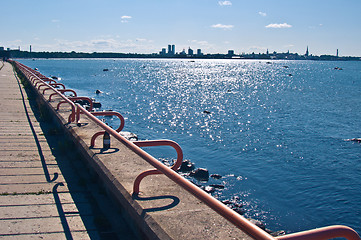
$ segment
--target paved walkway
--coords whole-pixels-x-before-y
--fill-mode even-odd
[[[102,130],[85,115],[80,116],[80,124],[65,124],[70,114],[69,105],[63,104],[56,114],[70,133],[78,142],[78,146],[88,163],[86,172],[92,172],[90,178],[81,181],[76,178],[81,167],[74,172],[72,167],[77,161],[76,157],[69,162],[69,158],[62,159],[56,154],[67,150],[66,142],[62,141],[57,130],[46,125],[46,114],[35,114],[44,118],[35,118],[28,101],[21,96],[18,85],[10,66],[6,66],[0,72],[0,111],[4,112],[0,117],[0,140],[0,193],[0,208],[4,208],[4,212],[0,209],[0,236],[22,237],[31,236],[38,232],[43,236],[53,239],[71,239],[72,235],[75,239],[92,238],[112,239],[116,235],[120,239],[141,239],[146,236],[163,239],[252,239],[248,235],[229,222],[187,191],[163,175],[154,175],[146,177],[141,184],[141,193],[136,199],[132,196],[134,181],[141,172],[155,168],[120,141],[112,140],[111,148],[104,152],[101,148],[101,137],[96,142],[94,148],[90,149],[88,145],[93,135]],[[104,199],[107,192],[117,204],[123,206],[120,216],[109,216],[115,209],[104,203],[106,199],[99,201],[102,215],[95,214],[87,208],[82,209],[82,203],[86,204],[84,188],[90,189],[90,194],[94,196],[95,192],[103,193]],[[54,97],[48,105],[55,108],[62,99]],[[93,187],[88,184],[97,181],[102,184]],[[48,90],[43,98],[48,99],[52,93]],[[133,224],[126,224],[125,217],[133,220]],[[104,215],[110,224],[103,223]],[[16,214],[10,212],[12,207]],[[102,224],[94,226],[93,222]],[[134,229],[131,233],[128,229]]]
[[[30,103],[22,85],[19,84],[9,63],[3,64],[0,60],[0,107],[0,234],[0,239],[110,239],[116,237],[105,227],[101,233],[97,222],[104,225],[103,216],[96,212],[87,192],[68,160],[63,158],[60,153],[65,144],[59,140],[56,129],[52,128],[49,123],[37,119],[32,110]]]

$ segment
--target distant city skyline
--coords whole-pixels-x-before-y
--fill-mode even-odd
[[[342,2],[334,0],[302,1],[276,0],[235,0],[231,1],[197,0],[148,1],[142,0],[129,1],[115,0],[82,0],[72,1],[68,0],[56,1],[38,0],[34,1],[20,0],[15,2],[7,1],[2,3],[2,18],[6,20],[1,28],[0,46],[29,52],[31,44],[33,52],[50,51],[75,52],[113,52],[149,54],[158,53],[170,43],[177,46],[177,52],[201,49],[203,53],[223,54],[232,49],[235,54],[248,53],[263,53],[267,51],[288,52],[304,54],[307,46],[311,55],[336,55],[337,48],[339,56],[361,56],[361,22],[359,16],[361,0],[346,0]]]
[[[182,50],[176,51],[176,48],[174,44],[170,45],[169,43],[168,48],[162,48],[161,51],[152,53],[151,54],[167,55],[168,56],[183,54],[190,55],[198,55],[211,54],[215,54],[213,53],[206,53],[202,52],[202,49],[196,49],[196,53],[194,53],[194,50],[190,47],[189,46],[187,50],[183,48]],[[32,47],[30,44],[29,49],[29,50],[25,49],[21,49],[20,45],[16,48],[12,48],[1,46],[0,47],[0,51],[13,51],[15,50],[28,52],[32,53]],[[251,54],[250,52],[244,53],[246,52],[238,53],[233,50],[234,49],[230,49],[225,53],[215,53],[218,54],[239,55]],[[257,52],[259,53],[251,52],[254,54],[267,54],[265,55],[280,53],[287,53],[285,52],[270,51],[267,48],[266,52]],[[288,54],[295,54],[307,56],[311,56],[314,54],[310,54],[307,45],[306,49],[305,54],[294,52],[287,51]],[[336,49],[336,54],[327,54],[330,55],[339,57],[339,51],[340,50]],[[70,51],[61,51],[65,53],[67,52],[69,53]],[[120,53],[118,52],[108,52],[111,53]],[[133,53],[136,54],[144,54],[142,53]],[[102,53],[100,52],[92,52],[95,53]],[[80,53],[84,51],[82,51],[77,52]],[[42,52],[46,52],[44,51],[39,51]],[[51,51],[49,52],[53,52],[55,51]],[[355,57],[359,57],[361,56],[357,56]],[[50,51],[45,51],[48,52]],[[325,54],[320,54],[323,55]]]

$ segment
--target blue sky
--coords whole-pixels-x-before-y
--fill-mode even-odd
[[[274,51],[283,52],[289,51],[304,54],[307,46],[312,55],[335,54],[338,48],[341,56],[361,56],[361,0],[229,0],[160,0],[156,1],[142,0],[24,0],[11,1],[1,1],[2,19],[0,34],[0,46],[28,50],[31,44],[33,51],[53,51],[151,53],[158,52],[169,44],[175,44],[177,53],[189,47],[195,50],[199,48],[205,53],[225,53],[230,49],[238,53]]]

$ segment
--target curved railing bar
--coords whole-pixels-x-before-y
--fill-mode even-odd
[[[66,89],[65,85],[61,83],[52,83],[48,84],[54,87],[58,86],[62,86],[64,90],[65,89]]]
[[[71,101],[64,95],[59,91],[48,84],[46,83],[33,73],[33,69],[29,70],[29,68],[21,67],[23,66],[21,65],[26,66],[20,63],[16,62],[15,61],[16,67],[17,65],[19,69],[28,79],[31,77],[35,78],[40,81],[48,85],[48,87],[52,88],[52,90],[67,102],[71,105],[72,111],[73,112],[69,115],[68,122],[73,122],[75,119],[75,113],[76,107],[75,109],[75,104]]]
[[[92,115],[97,116],[116,116],[118,117],[120,121],[120,125],[119,126],[115,131],[119,133],[124,127],[125,123],[125,119],[124,118],[120,113],[112,111],[104,111],[102,112],[91,112]],[[94,134],[91,139],[90,147],[94,147],[95,145],[95,141],[98,136],[104,135],[105,131],[101,131]],[[77,117],[78,119],[78,116]]]
[[[323,240],[337,238],[345,238],[349,240],[358,240],[361,238],[360,237],[356,231],[349,227],[340,225],[334,225],[336,226],[331,226],[315,229],[286,235],[282,236],[276,237],[276,239],[281,240]]]
[[[53,83],[51,82],[56,83],[58,83],[54,80],[50,79],[46,80],[41,80],[43,79],[38,78],[38,80],[34,87],[37,88],[37,84],[40,83],[47,83],[45,82]]]
[[[34,77],[34,80],[31,80],[33,83],[36,78],[37,81],[39,79],[43,81],[52,81],[56,82],[54,80],[47,77],[43,75],[37,71],[29,67],[18,62],[16,62],[17,66],[21,68],[26,70],[27,71],[32,73],[33,75],[30,76],[30,79],[33,79]],[[34,76],[35,74],[35,77]]]
[[[42,94],[44,95],[46,90],[52,90],[52,88],[50,87],[46,87],[48,88],[43,89]],[[42,85],[39,86],[39,87],[40,88]],[[39,91],[41,90],[39,89],[38,89]],[[46,85],[45,84],[45,86],[46,86]]]
[[[181,176],[176,172],[163,164],[130,141],[116,132],[114,129],[112,129],[104,123],[98,119],[80,105],[76,104],[80,111],[115,138],[142,158],[154,167],[164,174],[173,181],[182,187],[214,210],[236,226],[248,234],[256,239],[269,240],[273,240],[276,239],[249,221],[245,218],[234,211],[192,183]]]
[[[41,83],[37,88],[39,92],[41,88],[41,87],[45,86],[46,88],[49,84],[50,86],[50,84]]]
[[[61,86],[64,88],[62,89],[66,89],[64,84],[60,83],[52,83],[48,84],[52,87]],[[49,88],[45,88],[42,93],[44,95],[46,90],[53,89],[51,88],[47,87]],[[40,85],[38,88],[39,92],[40,91],[40,87],[44,86],[45,85]]]
[[[66,92],[70,92],[73,93],[76,98],[77,96],[77,95],[75,91],[71,89],[60,89],[56,91],[60,92],[62,95]],[[57,95],[59,94],[57,93],[52,93],[49,97],[48,101],[50,102],[52,98],[52,96]],[[65,95],[64,96],[67,98]],[[55,89],[54,87],[53,89]]]
[[[174,148],[176,150],[177,154],[177,159],[173,166],[169,167],[173,170],[176,171],[181,166],[183,159],[183,152],[181,148],[176,142],[168,140],[152,140],[148,141],[133,141],[134,144],[139,147],[163,146],[170,146]],[[156,169],[150,169],[152,170],[147,170],[143,172],[137,176],[134,182],[133,189],[133,197],[135,194],[135,196],[139,194],[140,184],[143,178],[147,177],[146,176],[158,174],[162,174],[163,173]]]
[[[125,124],[125,120],[123,116],[119,113],[114,111],[103,111],[101,112],[92,112],[90,113],[94,116],[116,116],[118,117],[120,121],[120,125],[119,126],[115,131],[119,132],[123,129]]]
[[[88,111],[92,111],[93,109],[93,101],[88,97],[68,97],[68,99],[74,102],[74,101],[79,100],[84,100],[89,102],[89,107]],[[66,103],[66,101],[62,101],[58,103],[56,109],[57,110],[59,110],[60,105],[64,103]]]

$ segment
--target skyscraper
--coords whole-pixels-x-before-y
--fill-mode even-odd
[[[168,54],[171,54],[172,52],[172,46],[170,45],[168,45]]]
[[[188,55],[193,55],[193,50],[189,47],[188,51]]]

